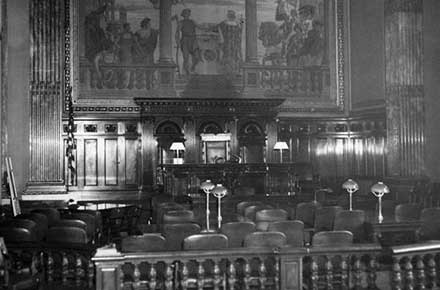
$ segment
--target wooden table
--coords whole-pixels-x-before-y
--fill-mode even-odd
[[[423,222],[416,220],[397,222],[394,218],[390,217],[385,219],[382,223],[377,222],[377,220],[369,223],[376,238],[382,245],[387,246],[403,245],[404,244],[415,243],[417,240],[417,233],[421,226]]]

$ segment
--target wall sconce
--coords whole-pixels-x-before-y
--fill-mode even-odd
[[[180,155],[180,151],[184,151],[185,150],[185,146],[184,146],[183,142],[173,142],[170,147],[170,150],[175,151],[176,151],[176,156],[173,160],[173,163],[176,164],[183,164],[183,159]]]
[[[279,150],[280,152],[280,163],[284,162],[283,161],[282,154],[283,150],[289,150],[289,148],[286,142],[282,141],[277,141],[274,146],[274,150]]]
[[[209,220],[210,212],[209,206],[210,208],[209,200],[209,196],[214,188],[216,186],[210,181],[212,180],[206,180],[200,184],[200,188],[205,192],[206,196],[206,229],[201,232],[212,232],[214,231],[210,230],[210,224]]]
[[[349,179],[342,184],[342,188],[346,190],[349,194],[349,210],[351,211],[353,210],[352,205],[352,194],[358,190],[359,190],[359,186],[354,180],[350,179]]]
[[[383,222],[382,207],[382,199],[383,195],[389,193],[390,191],[387,185],[386,185],[382,182],[378,182],[371,187],[371,191],[378,199],[378,222],[381,223]]]
[[[227,188],[225,187],[221,184],[217,184],[213,190],[212,189],[212,193],[218,200],[218,229],[222,228],[221,227],[222,220],[221,209],[221,199],[226,196],[227,192]]]

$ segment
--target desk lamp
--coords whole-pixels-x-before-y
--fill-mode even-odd
[[[210,195],[215,186],[211,181],[212,180],[207,180],[201,183],[200,188],[205,192],[206,196],[206,229],[201,232],[212,232],[214,231],[210,230],[210,223],[209,219],[210,213],[209,195]]]
[[[378,199],[378,222],[381,223],[383,222],[382,207],[382,199],[383,195],[389,193],[390,191],[387,185],[386,185],[382,182],[378,182],[371,187],[371,191]]]
[[[221,184],[217,184],[213,190],[212,189],[212,193],[218,200],[218,229],[222,228],[221,227],[222,220],[221,209],[221,200],[227,193],[227,189]]]
[[[358,190],[359,190],[359,186],[354,180],[350,179],[349,179],[342,184],[342,188],[346,190],[349,194],[349,210],[351,211],[353,210],[352,203],[352,194]]]

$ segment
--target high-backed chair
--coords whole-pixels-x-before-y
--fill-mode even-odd
[[[334,221],[337,214],[341,211],[342,211],[342,207],[340,206],[327,206],[316,209],[315,213],[314,226],[314,230],[315,232],[324,231],[329,231],[333,230]]]
[[[435,208],[426,208],[421,211],[420,218],[422,225],[419,231],[419,236],[421,240],[436,240],[440,239],[440,206]]]
[[[239,202],[236,206],[236,210],[238,214],[244,216],[244,211],[246,207],[253,205],[260,205],[264,204],[264,203],[260,201],[255,201],[255,200],[253,201],[245,201]]]
[[[162,218],[164,224],[183,223],[191,223],[195,221],[195,219],[194,212],[190,210],[174,210],[164,213],[164,214]]]
[[[365,212],[362,210],[355,210],[351,211],[347,210],[343,210],[336,214],[334,225],[334,230],[345,230],[349,231],[353,234],[353,238],[354,242],[366,242],[371,240],[370,233],[367,232],[365,221]]]
[[[228,243],[230,248],[239,247],[241,247],[245,238],[248,234],[253,232],[257,229],[255,223],[251,222],[230,222],[222,225],[221,229],[221,233],[227,236],[229,241]]]
[[[4,222],[0,225],[0,236],[3,237],[7,245],[10,243],[31,242],[38,242],[40,237],[38,234],[38,230],[37,225],[34,221],[27,219],[11,219]]]
[[[32,210],[32,212],[39,213],[40,213],[47,216],[48,221],[48,225],[49,227],[53,225],[57,221],[61,218],[60,212],[56,209],[54,208],[41,208],[37,209]]]
[[[34,213],[36,212],[32,213],[25,213],[15,216],[14,219],[27,219],[35,222],[36,223],[37,231],[37,239],[39,240],[43,240],[47,233],[48,227],[48,221],[47,216],[40,213]]]
[[[149,233],[141,235],[124,237],[121,241],[121,252],[146,252],[165,251],[167,248],[167,243],[165,237],[158,233]]]
[[[254,223],[256,216],[256,212],[257,212],[264,209],[272,209],[273,207],[272,205],[266,204],[262,204],[260,205],[252,205],[245,208],[244,213],[245,221],[253,221]]]
[[[86,230],[87,234],[87,236],[92,240],[90,241],[95,241],[96,235],[95,229],[96,223],[95,217],[91,214],[83,212],[74,212],[63,216],[63,218],[68,219],[72,219],[81,220],[85,222],[87,226]]]
[[[255,217],[256,227],[257,225],[257,230],[262,231],[266,231],[268,227],[268,226],[271,222],[287,220],[288,218],[288,214],[285,210],[281,209],[264,209],[256,212]]]
[[[254,232],[247,235],[244,241],[244,247],[270,247],[272,248],[285,246],[287,243],[287,238],[285,234],[281,232],[276,232],[268,231],[266,232]]]
[[[162,224],[163,222],[163,218],[164,214],[170,211],[183,210],[185,210],[186,209],[182,206],[176,203],[167,203],[167,204],[162,206],[162,204],[159,208],[155,209],[157,214],[156,213],[155,223],[158,224]]]
[[[314,235],[312,239],[312,246],[316,247],[337,246],[342,246],[340,247],[346,246],[350,246],[353,242],[353,235],[351,232],[342,230],[343,231],[322,231],[314,234]]]
[[[172,224],[163,224],[162,232],[166,240],[167,244],[167,250],[183,250],[183,240],[187,237],[196,234],[200,233],[201,229],[199,225],[194,223],[176,223]]]
[[[215,250],[224,249],[228,248],[228,239],[226,235],[222,234],[197,234],[186,237],[184,240],[183,245],[184,250]]]
[[[290,246],[295,247],[304,247],[304,222],[297,220],[288,220],[286,221],[278,221],[270,223],[267,230],[273,232],[281,232],[285,235],[287,239],[286,243]]]
[[[49,228],[46,238],[47,243],[76,244],[87,244],[89,240],[87,234],[85,230],[81,228],[72,226],[54,226]]]
[[[395,219],[397,222],[410,221],[414,221],[419,220],[421,212],[422,209],[420,205],[416,204],[408,203],[404,203],[406,204],[399,204],[395,207],[394,216],[395,214]]]
[[[303,221],[305,228],[313,228],[314,226],[315,211],[322,206],[319,203],[315,202],[311,201],[313,202],[304,202],[297,204],[296,209],[296,220],[300,220]]]

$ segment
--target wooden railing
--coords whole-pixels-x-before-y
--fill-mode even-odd
[[[254,88],[266,90],[266,94],[280,95],[287,94],[302,98],[317,98],[329,93],[330,89],[330,71],[328,67],[324,66],[302,67],[267,66],[256,65],[248,65],[243,67],[243,79],[245,88]]]
[[[256,286],[262,289],[302,289],[303,285],[307,285],[311,289],[331,289],[335,284],[347,288],[351,285],[360,286],[365,282],[362,273],[369,272],[366,283],[373,288],[375,284],[376,258],[381,252],[381,247],[376,244],[363,244],[350,247],[330,248],[278,248],[274,249],[266,248],[238,248],[212,251],[185,251],[145,253],[121,253],[112,247],[99,249],[93,260],[96,267],[96,290],[131,289],[185,289],[194,287],[201,289],[208,287],[215,289],[249,289]]]

